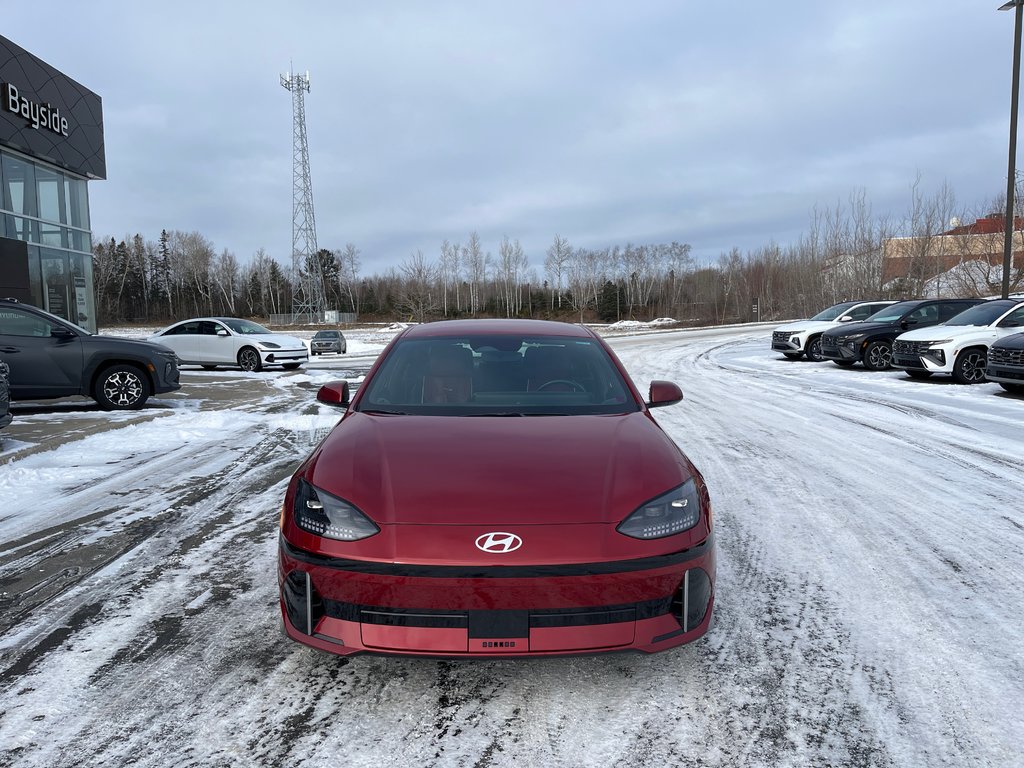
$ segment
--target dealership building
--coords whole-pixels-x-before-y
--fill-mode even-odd
[[[98,95],[0,35],[0,255],[0,297],[11,297],[44,309],[95,332],[96,325],[87,181],[106,178],[101,99]]]

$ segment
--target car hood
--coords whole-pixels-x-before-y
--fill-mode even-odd
[[[842,324],[830,331],[829,335],[834,336],[846,336],[858,334],[870,333],[878,331],[890,331],[899,326],[895,323],[883,322],[884,323],[864,322],[853,322]]]
[[[990,326],[964,326],[935,325],[927,327],[914,329],[901,334],[896,339],[906,341],[925,341],[966,338],[975,335],[985,337],[993,335],[996,331],[1001,330]]]
[[[380,524],[566,524],[619,522],[644,503],[684,482],[696,472],[675,445],[643,411],[625,415],[495,417],[387,416],[352,413],[346,416],[310,457],[303,474],[315,486],[352,503]]]
[[[251,340],[255,343],[261,343],[268,342],[279,345],[281,348],[288,349],[305,348],[305,342],[298,338],[287,335],[273,334],[256,334],[252,335],[241,335],[237,337],[244,340]]]
[[[775,329],[776,332],[815,331],[823,331],[836,326],[845,324],[838,321],[808,321],[797,321],[780,326]]]
[[[1017,332],[999,340],[995,346],[997,345],[1001,348],[1018,349],[1024,349],[1024,332]]]
[[[82,343],[88,345],[95,344],[102,345],[104,350],[117,350],[126,354],[132,354],[136,356],[157,354],[170,355],[174,354],[172,350],[156,341],[150,340],[127,339],[120,337],[101,335],[80,336]]]

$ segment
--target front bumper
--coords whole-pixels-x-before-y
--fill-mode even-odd
[[[656,652],[690,642],[705,634],[710,624],[714,600],[715,551],[712,537],[686,551],[662,557],[566,566],[476,567],[419,566],[329,558],[294,548],[281,536],[279,552],[280,605],[286,634],[298,642],[336,654],[370,653],[453,657],[571,655],[628,650]]]
[[[989,349],[986,364],[986,369],[985,373],[988,380],[1003,383],[1024,385],[1024,349],[998,346]]]
[[[848,345],[837,341],[832,337],[826,336],[822,336],[821,347],[821,352],[823,357],[830,360],[847,361],[856,361],[860,359],[860,353],[862,342],[859,340],[854,342],[852,348]]]
[[[772,342],[771,347],[773,351],[790,352],[803,352],[803,336],[799,334],[794,334],[776,331],[772,335]]]
[[[308,362],[309,357],[308,352],[305,348],[289,350],[284,349],[268,350],[259,350],[264,365],[278,365],[286,363],[297,363]]]
[[[153,394],[165,393],[181,389],[180,380],[180,372],[178,366],[178,360],[176,356],[172,358],[165,358],[154,363],[154,366],[158,366],[155,371],[151,371],[151,378],[153,382]]]

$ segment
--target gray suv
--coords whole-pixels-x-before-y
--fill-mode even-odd
[[[35,307],[10,299],[0,299],[0,354],[10,367],[10,396],[12,400],[48,399],[76,395],[91,397],[104,409],[140,409],[152,394],[166,393],[180,388],[177,358],[169,349],[153,343],[92,334],[75,325]]]

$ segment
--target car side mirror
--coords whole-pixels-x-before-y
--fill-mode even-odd
[[[674,404],[680,402],[683,398],[683,394],[681,390],[675,383],[667,381],[656,380],[651,382],[649,393],[649,400],[646,404],[648,408],[661,407]]]
[[[850,315],[844,315],[839,318],[839,322],[849,322],[853,320],[854,318]]]
[[[349,390],[349,385],[347,381],[334,381],[324,385],[318,390],[317,397],[318,402],[335,407],[347,407],[350,401]]]
[[[915,321],[908,320],[904,320],[900,322],[900,327],[905,330],[912,325],[916,325]]]
[[[51,338],[59,338],[63,339],[72,338],[76,336],[74,332],[67,328],[62,326],[51,326],[50,333]]]
[[[229,336],[228,330],[221,328],[216,331],[216,335],[220,336],[225,337]]]

